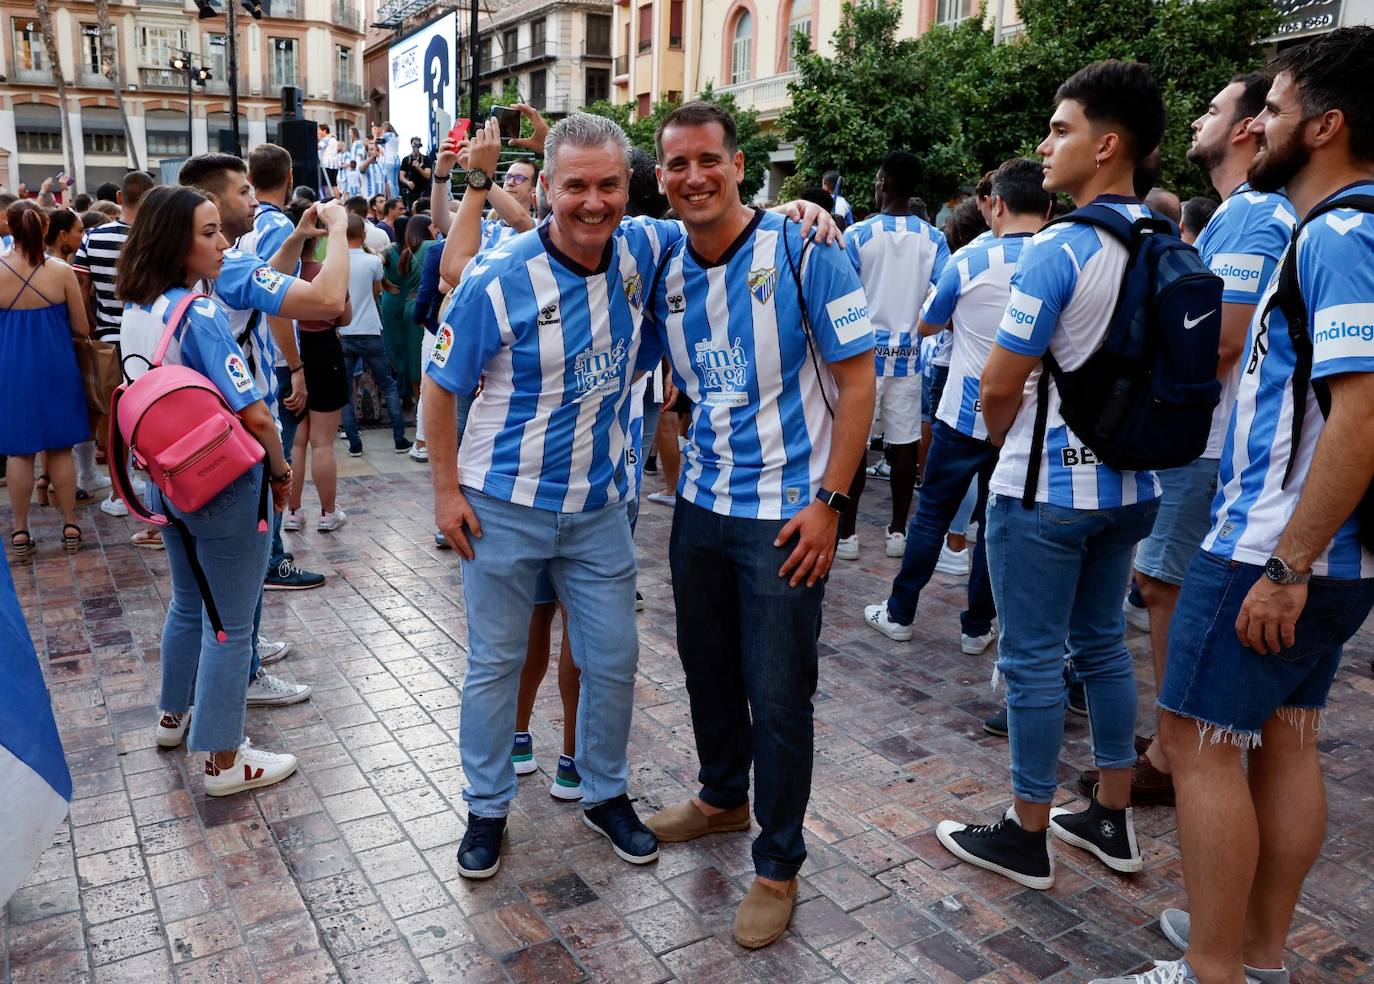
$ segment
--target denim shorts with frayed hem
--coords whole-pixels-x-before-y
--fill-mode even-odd
[[[1374,605],[1374,579],[1354,580],[1314,577],[1310,583],[1307,602],[1295,627],[1296,644],[1275,654],[1261,654],[1247,647],[1236,634],[1236,619],[1252,586],[1264,575],[1260,566],[1230,561],[1200,550],[1188,570],[1170,627],[1167,666],[1158,704],[1162,709],[1196,721],[1210,740],[1254,746],[1266,721],[1282,709],[1322,711],[1342,655],[1342,647],[1360,627]]]
[[[1157,472],[1162,491],[1159,509],[1151,535],[1138,544],[1133,566],[1135,570],[1152,578],[1174,585],[1181,585],[1191,562],[1211,526],[1211,504],[1217,488],[1219,463],[1217,459],[1199,458],[1187,465]]]

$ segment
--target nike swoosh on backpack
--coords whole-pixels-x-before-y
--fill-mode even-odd
[[[1183,319],[1183,326],[1186,331],[1191,329],[1216,312],[1214,310],[1206,312],[1202,315],[1195,318],[1191,318],[1185,315]]]

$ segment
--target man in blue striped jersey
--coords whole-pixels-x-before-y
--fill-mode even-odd
[[[1049,351],[1067,372],[1082,365],[1102,344],[1117,303],[1129,251],[1111,235],[1083,223],[1065,222],[1049,226],[1024,245],[1011,284],[1010,297],[981,378],[979,396],[990,442],[1003,444],[990,484],[986,529],[988,566],[1002,627],[997,670],[1006,685],[1014,802],[1000,821],[990,826],[944,821],[936,829],[941,843],[959,858],[1041,891],[1053,887],[1054,869],[1047,827],[1059,838],[1087,849],[1115,871],[1138,871],[1143,864],[1131,824],[1129,797],[1136,711],[1135,679],[1120,606],[1134,545],[1152,529],[1159,490],[1151,472],[1119,472],[1104,465],[1062,419],[1056,384],[1048,380],[1047,406],[1038,407],[1041,359]],[[1162,138],[1164,103],[1146,65],[1108,60],[1086,66],[1060,86],[1048,136],[1041,144],[1045,191],[1066,193],[1078,206],[1100,203],[1134,219],[1150,214],[1134,195],[1135,172]],[[1100,785],[1086,813],[1051,812],[1065,713],[1064,659],[1067,640],[1071,663],[1084,683]],[[1043,419],[1043,448],[1034,438]]]
[[[689,233],[686,242],[671,243],[651,299],[659,343],[670,359],[675,384],[693,403],[670,545],[679,652],[686,676],[700,766],[698,797],[655,815],[650,824],[662,841],[684,841],[714,831],[749,829],[749,770],[754,764],[755,814],[763,831],[752,845],[756,879],[736,915],[734,936],[743,947],[763,947],[785,931],[796,897],[798,871],[806,856],[802,833],[813,764],[813,708],[824,580],[832,561],[840,510],[867,438],[874,401],[873,336],[865,293],[851,264],[838,250],[811,243],[781,216],[744,206],[738,191],[745,169],[733,119],[715,104],[693,101],[670,112],[657,132],[660,184]]]
[[[1170,622],[1187,569],[1210,528],[1221,452],[1239,378],[1237,366],[1256,304],[1290,238],[1297,219],[1282,192],[1267,194],[1250,189],[1244,177],[1258,150],[1258,138],[1249,131],[1251,121],[1261,112],[1270,81],[1266,73],[1256,72],[1234,78],[1210,102],[1206,111],[1192,123],[1193,139],[1187,158],[1205,169],[1224,202],[1195,243],[1204,261],[1224,282],[1218,374],[1224,386],[1203,456],[1190,464],[1160,472],[1160,508],[1151,535],[1139,544],[1134,562],[1135,578],[1149,614],[1156,687],[1164,679]],[[1138,759],[1132,774],[1132,805],[1172,803],[1175,796],[1166,757],[1157,738]],[[1092,770],[1080,778],[1080,788],[1089,793],[1098,779]]]
[[[1356,510],[1374,475],[1374,431],[1368,426],[1374,402],[1374,215],[1349,207],[1312,214],[1338,200],[1374,195],[1374,27],[1342,28],[1280,53],[1269,69],[1274,81],[1252,126],[1261,147],[1248,172],[1250,186],[1265,194],[1284,189],[1302,224],[1257,304],[1239,363],[1239,384],[1222,452],[1213,526],[1187,573],[1171,625],[1159,731],[1174,777],[1180,840],[1191,919],[1169,933],[1187,952],[1149,979],[1219,984],[1248,978],[1266,984],[1287,984],[1283,947],[1298,897],[1325,838],[1326,805],[1317,746],[1318,723],[1346,643],[1374,607],[1374,555]],[[1306,383],[1295,375],[1301,352],[1311,357]],[[1290,326],[1287,311],[1302,311],[1307,325]],[[1292,287],[1283,287],[1285,267],[1297,276]]]
[[[439,331],[428,371],[425,412],[440,529],[461,556],[470,641],[459,737],[470,820],[458,854],[459,872],[469,878],[488,878],[499,868],[501,836],[517,784],[510,757],[516,698],[539,574],[547,571],[568,613],[570,640],[581,664],[583,689],[576,738],[585,823],[609,839],[618,856],[635,864],[657,858],[657,839],[638,819],[627,795],[627,749],[637,659],[635,560],[627,514],[628,481],[624,465],[631,379],[640,355],[640,327],[658,256],[644,224],[621,224],[628,189],[628,141],[617,125],[603,118],[576,113],[554,126],[546,142],[544,180],[553,208],[553,221],[483,253],[465,273],[455,302]],[[494,154],[468,170],[464,206],[473,218],[494,170]],[[455,453],[455,395],[472,392],[481,378],[484,386],[468,417],[460,452]],[[662,223],[657,232],[670,243],[682,235],[675,223]]]
[[[882,420],[886,459],[890,466],[891,521],[885,530],[885,555],[901,558],[906,542],[906,528],[915,486],[921,425],[922,377],[918,370],[919,339],[915,330],[923,300],[948,265],[949,253],[944,235],[924,220],[910,213],[910,203],[920,177],[920,162],[908,152],[889,152],[878,170],[873,194],[881,212],[845,230],[846,252],[865,289],[875,334],[875,362],[877,377],[876,413]],[[849,489],[850,503],[841,518],[836,556],[847,560],[858,559],[859,549],[856,527],[858,502],[865,485],[865,463],[862,459]]]
[[[1012,275],[1026,241],[1045,224],[1052,198],[1043,187],[1043,171],[1038,161],[1022,158],[1006,162],[994,173],[991,195],[991,236],[981,237],[954,254],[920,312],[919,333],[926,337],[952,327],[953,343],[950,376],[937,411],[920,499],[908,531],[903,561],[887,601],[864,608],[865,622],[895,641],[911,640],[919,595],[936,568],[944,538],[972,480],[979,484],[974,517],[982,525],[988,486],[998,455],[997,447],[988,442],[979,399],[979,381],[1008,300]],[[961,614],[961,649],[968,655],[982,654],[993,641],[996,611],[987,569],[986,536],[981,536],[974,551],[968,586],[968,609]]]

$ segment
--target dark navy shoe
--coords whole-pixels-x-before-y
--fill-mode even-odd
[[[1008,737],[1009,731],[1007,706],[1003,705],[999,711],[984,721],[983,728],[989,734],[1000,737]]]
[[[506,818],[483,818],[470,813],[468,819],[468,826],[457,853],[457,864],[460,875],[469,879],[480,880],[492,877],[499,869],[501,861],[501,845],[506,826]]]
[[[633,864],[644,864],[655,860],[659,857],[658,841],[653,832],[640,821],[627,795],[623,794],[583,812],[584,823],[608,839],[617,855],[622,859]]]
[[[1076,715],[1086,717],[1088,713],[1084,684],[1080,682],[1070,682],[1068,686],[1067,705],[1068,711]]]
[[[269,590],[306,590],[318,587],[324,584],[326,579],[323,574],[301,570],[295,566],[293,560],[288,558],[283,560],[267,572],[264,587]]]

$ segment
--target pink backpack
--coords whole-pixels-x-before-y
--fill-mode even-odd
[[[179,518],[151,512],[132,490],[126,465],[130,456],[179,512],[192,512],[206,506],[214,497],[264,459],[265,448],[248,432],[211,380],[187,366],[161,364],[178,327],[183,323],[192,304],[207,295],[189,291],[173,307],[147,372],[115,389],[110,405],[109,464],[114,491],[138,520],[157,526],[175,525],[193,546],[193,538]],[[213,626],[222,642],[226,638],[208,589],[208,584],[191,548],[192,565]],[[264,477],[260,494],[258,533],[267,533],[267,483]]]

